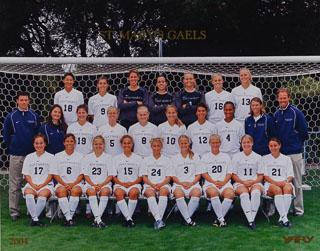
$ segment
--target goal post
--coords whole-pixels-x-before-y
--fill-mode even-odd
[[[320,186],[320,61],[320,56],[299,56],[277,57],[163,57],[117,58],[110,57],[100,58],[54,58],[6,57],[0,58],[0,107],[1,116],[0,127],[2,136],[4,117],[16,107],[15,97],[18,91],[28,91],[31,96],[30,106],[40,115],[41,123],[46,120],[50,108],[53,103],[54,94],[63,88],[62,77],[65,72],[71,72],[76,76],[74,87],[83,93],[87,104],[89,98],[97,93],[96,82],[101,75],[106,76],[110,85],[109,90],[110,94],[118,95],[119,90],[127,85],[127,74],[130,69],[138,69],[140,74],[140,85],[152,93],[156,91],[155,82],[156,77],[160,72],[165,74],[168,80],[168,91],[175,93],[183,88],[182,77],[185,72],[194,73],[199,89],[205,92],[212,90],[211,77],[213,73],[220,73],[224,78],[224,89],[230,91],[240,84],[238,77],[240,68],[249,68],[253,77],[252,83],[261,89],[267,113],[272,114],[278,109],[276,93],[279,88],[286,87],[291,90],[291,103],[299,108],[305,115],[308,123],[309,139],[304,146],[304,155],[306,166],[306,174],[304,178],[304,183],[313,186]],[[6,173],[9,165],[9,157],[1,136],[0,142],[1,146],[0,153],[1,162],[0,187],[6,188],[8,184]]]

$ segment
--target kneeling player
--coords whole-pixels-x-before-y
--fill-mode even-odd
[[[160,229],[166,226],[162,219],[166,209],[167,205],[167,199],[169,194],[170,188],[169,182],[171,174],[169,173],[172,169],[170,163],[170,159],[162,155],[161,156],[162,144],[163,138],[152,138],[150,142],[153,153],[153,155],[146,157],[143,161],[142,167],[140,173],[143,178],[144,184],[143,194],[147,197],[148,205],[155,219],[154,229]],[[159,197],[159,203],[157,204],[155,196],[158,195]]]
[[[205,184],[203,186],[203,190],[208,198],[210,198],[212,206],[215,212],[217,218],[213,223],[214,227],[215,226],[225,227],[227,225],[224,217],[227,213],[233,201],[234,193],[231,183],[232,170],[231,169],[231,160],[228,154],[224,153],[221,153],[219,149],[221,144],[220,137],[215,134],[210,136],[209,143],[211,147],[211,152],[207,153],[202,157],[202,161],[204,166],[204,172],[202,175],[205,180]],[[224,199],[222,203],[220,202],[219,195],[223,197]]]
[[[141,187],[140,183],[143,179],[139,175],[139,170],[141,165],[142,159],[141,157],[133,153],[133,141],[132,137],[128,135],[124,135],[121,139],[120,142],[123,149],[123,154],[117,155],[114,159],[115,176],[113,179],[115,183],[114,188],[114,194],[116,197],[117,203],[122,213],[126,220],[124,224],[125,227],[134,228],[135,225],[132,219],[132,216],[136,207],[138,197],[141,191]],[[129,199],[128,206],[125,200],[125,195],[129,195]]]
[[[292,162],[290,158],[280,153],[281,143],[277,138],[272,138],[269,142],[268,146],[271,154],[267,155],[262,158],[262,163],[265,171],[264,176],[265,181],[264,189],[265,193],[269,196],[274,197],[275,205],[280,216],[278,223],[280,227],[286,227],[291,228],[292,226],[290,222],[287,217],[288,212],[290,208],[292,199],[292,195],[294,191],[292,183],[291,183],[294,176]]]
[[[95,217],[94,222],[91,226],[105,229],[106,225],[101,218],[108,203],[109,196],[112,190],[111,187],[111,181],[115,173],[112,161],[112,157],[104,152],[105,146],[105,142],[103,137],[99,135],[93,139],[93,153],[88,154],[85,158],[83,163],[84,177],[86,181],[86,184],[84,188],[89,199],[90,206],[94,216]],[[100,202],[98,205],[97,195],[101,196],[100,197]]]
[[[74,134],[66,134],[64,138],[63,143],[65,147],[65,151],[63,151],[55,155],[56,161],[57,163],[56,168],[53,172],[54,177],[58,183],[55,187],[55,192],[58,198],[58,201],[60,208],[66,219],[64,226],[71,227],[75,225],[75,223],[72,219],[79,202],[79,198],[82,194],[83,188],[83,173],[82,169],[81,164],[83,157],[80,153],[74,151],[76,140]],[[68,195],[71,195],[68,201]]]

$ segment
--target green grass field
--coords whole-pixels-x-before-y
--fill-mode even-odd
[[[1,190],[1,250],[109,250],[273,250],[319,250],[320,240],[320,214],[320,188],[313,188],[312,191],[305,191],[305,216],[300,218],[288,216],[294,227],[290,229],[276,227],[278,216],[273,216],[269,224],[260,212],[257,216],[256,222],[258,227],[254,232],[245,226],[245,217],[237,200],[235,205],[234,214],[227,218],[228,228],[217,228],[210,225],[214,216],[204,213],[205,205],[201,200],[201,212],[194,216],[195,221],[200,225],[196,228],[189,228],[181,225],[182,219],[179,214],[171,216],[165,229],[159,231],[153,230],[153,218],[146,215],[146,202],[141,203],[142,213],[135,219],[136,229],[128,229],[121,226],[123,218],[119,217],[103,218],[109,227],[103,230],[90,227],[92,221],[82,216],[76,219],[76,228],[65,228],[61,226],[64,220],[55,220],[52,225],[43,215],[40,219],[48,223],[47,228],[27,227],[31,217],[27,216],[25,202],[22,198],[20,202],[21,212],[21,218],[14,223],[8,215],[8,190]],[[296,243],[292,240],[289,244],[284,243],[283,236],[315,236],[310,243]],[[13,242],[17,239],[25,240],[20,244]]]

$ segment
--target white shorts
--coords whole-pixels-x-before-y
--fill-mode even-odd
[[[212,187],[218,190],[219,194],[220,195],[221,195],[223,191],[227,188],[231,188],[233,191],[233,187],[231,183],[231,182],[226,183],[223,187],[219,189],[220,188],[217,188],[215,184],[207,182],[203,185],[203,191],[206,198],[208,197],[206,193],[207,189],[210,187]]]
[[[109,188],[110,190],[110,194],[112,194],[112,189],[110,184],[107,184],[103,186],[100,190],[100,191],[97,192],[95,189],[95,187],[90,185],[91,184],[87,183],[84,185],[84,189],[83,190],[86,195],[88,189],[91,188],[96,191],[97,195],[99,195],[102,189],[105,188]]]
[[[239,186],[245,186],[241,183],[236,182],[233,184],[233,188],[235,192],[236,190]],[[263,186],[262,183],[257,183],[252,186],[247,188],[250,190],[248,191],[251,191],[251,189],[253,186],[259,185],[263,190]]]
[[[264,188],[263,192],[264,190],[264,194],[266,197],[267,195],[268,197],[267,192],[269,189],[269,187],[273,184],[266,182],[265,183],[263,188]],[[295,197],[295,190],[294,186],[291,182],[289,183],[292,187],[293,191],[293,197]]]
[[[23,198],[25,198],[25,197],[24,193],[26,188],[30,188],[35,191],[38,196],[39,192],[40,192],[45,189],[48,189],[51,193],[51,195],[54,195],[54,188],[52,184],[50,184],[50,183],[43,187],[37,191],[32,187],[31,186],[29,183],[26,183],[26,184],[22,189]]]
[[[148,184],[144,184],[143,187],[143,189],[142,194],[144,195],[147,189],[150,189],[154,191],[154,189],[149,185]],[[166,184],[162,186],[161,189],[163,188],[167,188],[169,190],[169,194],[171,192],[171,188],[170,184]],[[155,191],[156,192],[156,196],[158,196],[158,191]]]
[[[172,188],[172,192],[173,196],[172,194],[173,198],[174,196],[173,192],[174,194],[175,189],[179,188],[183,190],[184,193],[186,198],[189,198],[189,195],[191,191],[195,188],[196,188],[200,189],[200,193],[202,193],[202,189],[200,185],[199,184],[198,182],[197,184],[196,184],[192,186],[188,189],[186,189],[182,186],[180,185],[174,184]]]
[[[139,189],[139,193],[141,193],[141,186],[140,184],[136,184],[131,186],[128,188],[125,187],[118,184],[116,184],[115,183],[113,192],[118,188],[124,190],[128,196],[129,191],[133,188],[137,188]]]
[[[75,186],[79,186],[81,188],[82,192],[83,195],[84,191],[84,184],[81,182],[79,183]],[[61,187],[65,187],[61,184],[59,183],[55,186],[54,190],[55,188],[55,192],[58,188],[58,187],[63,186]]]

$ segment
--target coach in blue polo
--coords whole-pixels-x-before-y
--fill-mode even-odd
[[[9,174],[9,213],[13,220],[16,220],[19,216],[19,200],[21,193],[21,187],[23,178],[22,171],[24,157],[34,151],[33,142],[33,138],[36,134],[40,125],[39,117],[37,113],[30,109],[28,107],[30,101],[28,92],[19,92],[16,99],[18,107],[12,112],[7,115],[4,122],[3,136],[10,155]]]
[[[308,139],[308,132],[307,123],[304,114],[300,110],[293,106],[289,104],[290,98],[290,93],[288,89],[282,88],[278,90],[278,100],[280,107],[274,115],[276,126],[277,136],[280,140],[282,144],[281,149],[280,148],[281,153],[290,157],[293,165],[294,175],[293,183],[295,187],[296,197],[294,200],[294,211],[295,216],[302,216],[304,213],[303,199],[302,180],[302,174],[304,170],[304,161],[302,156],[303,142]]]

